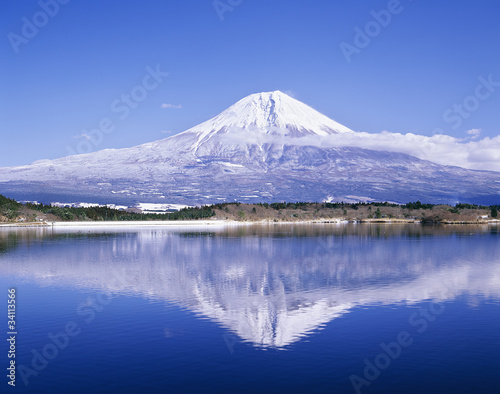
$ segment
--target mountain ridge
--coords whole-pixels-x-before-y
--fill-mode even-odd
[[[0,168],[0,193],[24,200],[38,200],[40,195],[89,201],[116,203],[145,202],[157,202],[201,204],[229,201],[255,202],[290,201],[391,201],[400,202],[417,201],[452,203],[462,202],[481,203],[496,203],[500,195],[500,173],[469,170],[458,167],[444,166],[401,153],[377,151],[355,147],[322,147],[322,138],[329,135],[355,132],[281,92],[275,91],[249,95],[214,117],[177,135],[129,148],[103,150],[92,153],[36,162],[26,166]]]

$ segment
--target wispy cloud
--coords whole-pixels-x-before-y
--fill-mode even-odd
[[[163,133],[168,134],[173,134],[176,132],[169,130],[162,130],[159,132]]]
[[[87,134],[83,133],[80,134],[76,135],[75,134],[74,138],[79,139],[83,138],[83,139],[87,140],[91,140],[91,136]]]
[[[179,105],[167,103],[162,103],[161,106],[162,109],[181,109],[182,107],[183,106],[179,104]]]
[[[466,134],[470,135],[472,139],[477,139],[481,133],[481,130],[479,129],[471,129],[466,132]]]

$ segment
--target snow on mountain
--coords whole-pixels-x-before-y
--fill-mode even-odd
[[[443,166],[400,153],[368,150],[357,147],[322,147],[322,138],[334,135],[353,134],[353,131],[281,92],[275,91],[247,96],[215,117],[180,134],[161,140],[123,149],[108,149],[88,154],[71,156],[55,160],[42,160],[26,166],[0,168],[0,193],[24,200],[58,201],[63,197],[93,202],[133,204],[137,202],[195,204],[237,200],[247,202],[287,200],[320,201],[328,199],[350,201],[354,196],[365,201],[382,200],[405,202],[419,199],[434,202],[496,202],[500,196],[500,173],[467,170],[457,167]]]
[[[321,114],[308,106],[279,91],[254,94],[247,96],[215,117],[203,123],[192,128],[181,134],[195,134],[197,138],[194,148],[195,149],[215,135],[228,133],[234,131],[241,133],[245,130],[257,130],[263,134],[280,135],[294,138],[309,135],[325,136],[330,134],[349,133],[353,131]]]

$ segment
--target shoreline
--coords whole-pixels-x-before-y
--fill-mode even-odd
[[[18,227],[41,228],[66,227],[104,227],[108,226],[112,227],[117,226],[185,226],[203,225],[201,226],[216,225],[243,224],[243,222],[224,220],[213,221],[201,220],[195,220],[175,221],[170,221],[79,221],[57,222],[40,222],[8,223],[0,224],[0,227]]]
[[[100,227],[133,226],[141,227],[150,226],[226,226],[230,225],[235,226],[261,224],[285,225],[294,224],[421,224],[426,224],[419,220],[409,219],[372,219],[350,220],[339,218],[319,218],[319,219],[300,221],[280,221],[276,222],[271,220],[249,221],[219,220],[195,220],[149,221],[80,221],[58,222],[38,222],[4,223],[0,224],[0,228],[37,228],[70,227]],[[499,219],[490,219],[492,220],[470,221],[445,221],[427,224],[461,225],[465,224],[488,225],[495,225],[500,223]]]

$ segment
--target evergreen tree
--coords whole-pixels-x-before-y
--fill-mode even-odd
[[[494,205],[491,209],[491,217],[496,218],[498,215],[498,211],[496,207]]]

